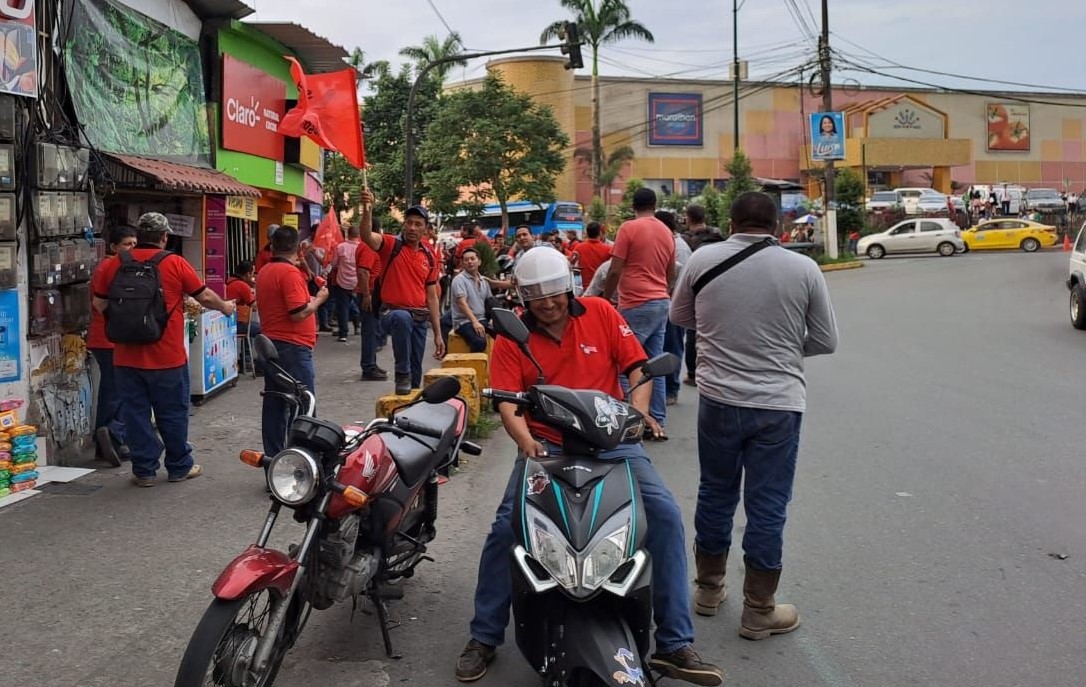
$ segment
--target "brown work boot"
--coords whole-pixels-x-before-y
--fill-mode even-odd
[[[459,657],[456,666],[456,679],[461,682],[473,682],[480,679],[486,674],[488,664],[492,662],[496,655],[496,647],[490,646],[471,638]]]
[[[668,653],[654,653],[649,661],[650,667],[661,673],[666,677],[704,686],[712,687],[723,684],[724,678],[724,670],[714,665],[703,661],[693,647],[689,645],[681,649]]]
[[[800,626],[800,619],[796,607],[790,604],[776,604],[775,595],[782,570],[760,570],[752,568],[748,562],[746,566],[744,585],[744,606],[739,634],[746,639],[759,640],[768,638],[772,635],[788,633]]]
[[[695,544],[695,556],[697,576],[695,580],[696,587],[693,594],[694,609],[697,614],[704,616],[714,616],[727,597],[727,592],[724,581],[726,569],[727,552],[715,555],[704,553]]]

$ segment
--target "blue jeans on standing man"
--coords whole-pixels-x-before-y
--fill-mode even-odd
[[[668,353],[674,354],[681,360],[683,359],[686,335],[687,330],[668,321],[666,327],[663,350]],[[681,362],[675,372],[665,378],[666,398],[677,398],[681,387]]]
[[[261,425],[263,446],[265,455],[274,456],[284,449],[292,410],[298,413],[300,409],[291,409],[285,399],[266,393],[271,391],[290,392],[294,390],[281,388],[274,376],[269,372],[264,375],[265,385],[265,393],[262,403]],[[315,372],[311,348],[302,345],[276,340],[272,340],[278,353],[278,364],[291,376],[315,393]]]
[[[360,365],[364,373],[373,371],[377,369],[376,348],[379,334],[378,330],[380,321],[371,310],[367,311],[360,308],[361,330],[361,348]]]
[[[649,360],[664,352],[664,342],[670,303],[669,298],[648,301],[632,308],[624,309],[620,312],[642,345]],[[666,386],[664,378],[655,378],[652,383],[652,394],[650,406],[650,413],[662,427],[666,424]]]
[[[336,285],[331,285],[331,298],[337,319],[338,338],[346,338],[349,332],[349,324],[352,318],[352,310],[357,310],[357,308],[352,309],[352,304],[355,298],[353,292]]]
[[[600,453],[599,460],[627,460],[637,480],[648,523],[645,544],[652,561],[652,587],[656,648],[658,652],[669,653],[691,645],[694,639],[686,558],[685,537],[681,511],[640,443]],[[511,518],[513,504],[519,489],[523,488],[525,462],[523,456],[518,457],[481,555],[475,598],[475,613],[470,625],[471,637],[492,647],[504,643],[504,633],[509,621],[512,592],[511,563],[514,534]],[[562,448],[548,442],[543,442],[551,457],[559,455]]]
[[[740,499],[741,486],[747,522],[743,540],[745,558],[751,567],[761,570],[779,570],[782,566],[783,531],[793,486],[802,418],[801,412],[739,407],[717,402],[701,396],[698,419],[698,449],[701,475],[695,517],[696,543],[699,550],[710,555],[727,553],[731,545],[733,518]]]
[[[114,367],[117,393],[122,402],[120,406],[121,419],[125,426],[126,442],[129,447],[133,475],[138,478],[150,478],[156,476],[160,457],[165,449],[165,466],[170,478],[182,478],[188,474],[194,463],[188,439],[190,400],[190,383],[188,364],[175,368],[151,370],[120,366]],[[152,410],[154,415],[154,425],[152,425]]]
[[[392,340],[394,356],[394,370],[397,375],[410,374],[410,383],[412,388],[420,388],[422,381],[422,365],[426,346],[427,334],[430,324],[428,319],[416,321],[409,310],[392,309],[384,317],[385,323]]]
[[[96,360],[99,370],[99,381],[95,417],[95,431],[104,426],[108,427],[111,435],[117,444],[122,445],[126,443],[126,437],[125,426],[120,417],[120,400],[116,386],[115,373],[113,362],[113,349],[91,348],[90,351]]]

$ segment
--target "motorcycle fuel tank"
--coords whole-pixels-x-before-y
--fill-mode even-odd
[[[356,487],[370,496],[382,493],[398,478],[397,468],[388,452],[380,434],[373,434],[346,457],[338,476],[338,481],[342,484]],[[332,499],[328,513],[332,518],[340,518],[357,509],[336,493]],[[361,432],[363,428],[349,426],[345,428],[348,432],[353,430]]]

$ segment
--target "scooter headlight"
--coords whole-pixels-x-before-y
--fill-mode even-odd
[[[618,568],[627,558],[626,551],[629,528],[628,520],[624,517],[622,526],[612,531],[589,547],[589,551],[583,562],[581,586],[593,591],[597,589],[613,575]]]
[[[288,448],[274,457],[268,467],[267,478],[268,487],[275,498],[289,506],[297,506],[308,502],[317,494],[320,477],[320,470],[317,460],[308,452],[299,448]]]
[[[531,554],[557,582],[567,589],[573,589],[577,582],[577,560],[566,544],[565,538],[551,521],[533,508],[529,508],[530,517],[529,528],[531,543]]]

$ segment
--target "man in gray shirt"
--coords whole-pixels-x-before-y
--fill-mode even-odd
[[[486,300],[493,295],[488,281],[479,273],[481,262],[478,252],[473,248],[468,248],[463,253],[461,259],[462,270],[452,281],[450,289],[452,302],[452,323],[454,331],[468,342],[471,352],[485,352],[487,348],[486,317]]]
[[[724,578],[734,515],[743,485],[747,525],[743,540],[745,568],[744,605],[739,635],[753,640],[793,631],[801,621],[794,605],[774,603],[782,566],[783,531],[794,479],[802,416],[806,408],[804,357],[835,352],[838,338],[833,310],[822,273],[812,260],[781,247],[773,236],[778,220],[774,201],[762,193],[742,193],[731,206],[731,237],[726,241],[705,246],[693,254],[676,286],[670,311],[671,322],[697,331],[697,385],[699,390],[698,445],[701,476],[695,517],[697,578],[693,604],[698,614],[713,616],[726,597]],[[714,268],[742,252],[743,259],[713,277]]]

